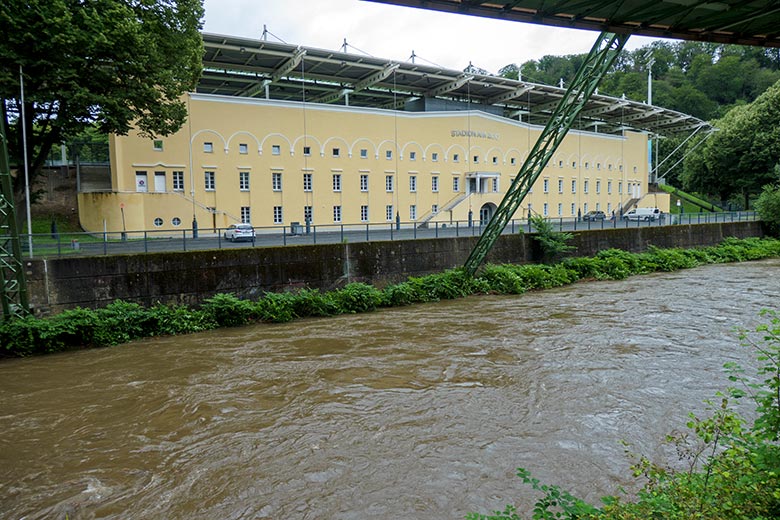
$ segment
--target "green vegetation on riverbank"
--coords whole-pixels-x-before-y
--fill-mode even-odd
[[[200,308],[158,304],[147,309],[135,303],[116,301],[105,308],[96,310],[77,308],[49,318],[29,317],[0,323],[0,357],[23,356],[57,352],[74,348],[110,346],[146,337],[181,334],[258,322],[286,322],[299,318],[328,316],[372,311],[381,307],[391,307],[456,298],[476,294],[519,294],[527,291],[556,287],[587,279],[618,280],[632,275],[689,268],[705,264],[735,262],[780,256],[780,240],[751,238],[743,240],[727,239],[717,246],[695,249],[666,249],[652,248],[646,253],[635,254],[615,249],[605,250],[593,257],[571,257],[553,265],[487,265],[476,277],[469,277],[460,268],[412,279],[380,289],[363,283],[352,283],[341,289],[325,293],[311,289],[285,293],[267,293],[257,301],[241,300],[231,294],[218,294],[206,300]]]
[[[521,467],[517,474],[521,481],[542,495],[533,506],[532,520],[560,519],[567,520],[641,520],[652,519],[675,520],[703,519],[712,520],[766,520],[780,517],[780,313],[768,310],[761,313],[767,321],[751,332],[742,330],[740,337],[743,346],[751,348],[758,362],[756,370],[751,374],[732,361],[724,366],[734,386],[717,395],[717,402],[708,404],[707,416],[701,418],[689,413],[688,432],[671,435],[666,439],[676,450],[680,461],[659,464],[640,456],[632,468],[634,478],[643,478],[644,484],[635,497],[605,497],[600,509],[555,486],[542,484]],[[466,520],[522,520],[516,508],[511,505],[490,515],[468,514]],[[748,398],[754,405],[755,419],[751,422],[732,408],[732,402]]]

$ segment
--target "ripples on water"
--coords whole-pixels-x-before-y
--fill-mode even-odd
[[[519,465],[592,501],[631,483],[620,439],[629,441],[637,452],[663,457],[660,440],[727,383],[719,367],[728,360],[750,363],[731,330],[756,323],[758,310],[779,299],[778,260],[635,277],[622,282],[594,282],[514,297],[483,296],[352,316],[230,329],[182,337],[152,339],[124,346],[0,362],[0,518],[171,518],[270,519],[461,518],[470,510],[489,511],[532,496],[513,475]]]

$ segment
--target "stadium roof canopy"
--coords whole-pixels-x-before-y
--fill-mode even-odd
[[[427,64],[398,61],[269,41],[204,33],[204,72],[197,88],[199,93],[333,104],[391,109],[400,109],[433,100],[443,100],[438,106],[448,109],[470,107],[541,125],[545,124],[565,92],[563,88],[494,76],[442,68]],[[710,128],[708,123],[686,114],[636,101],[595,94],[588,100],[574,128],[605,133],[620,133],[625,127],[665,135]]]
[[[771,0],[545,0],[369,0],[376,2],[414,7],[514,21],[625,34],[634,34],[655,37],[768,47],[780,47],[780,2]]]

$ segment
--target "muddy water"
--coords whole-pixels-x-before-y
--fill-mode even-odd
[[[755,323],[758,310],[780,300],[780,261],[774,260],[638,277],[619,282],[595,282],[515,297],[486,296],[372,313],[274,326],[261,325],[182,337],[155,339],[117,347],[0,363],[0,518],[103,518],[272,519],[461,518],[472,509],[486,512],[530,496],[513,475],[520,465],[591,500],[631,484],[620,439],[632,443],[637,452],[663,457],[660,441],[726,383],[720,367],[728,360],[750,362],[730,329]]]

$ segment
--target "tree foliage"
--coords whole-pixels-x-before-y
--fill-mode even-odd
[[[52,145],[68,140],[91,125],[97,125],[102,132],[125,134],[135,125],[144,136],[167,135],[179,129],[186,117],[186,105],[180,96],[196,86],[202,69],[202,40],[199,32],[203,13],[202,0],[93,0],[87,3],[74,0],[4,0],[0,15],[0,95],[6,102],[2,113],[12,130],[10,135],[11,155],[21,165],[20,84],[20,66],[24,77],[25,109],[28,143],[27,153],[33,173],[41,167]]]

